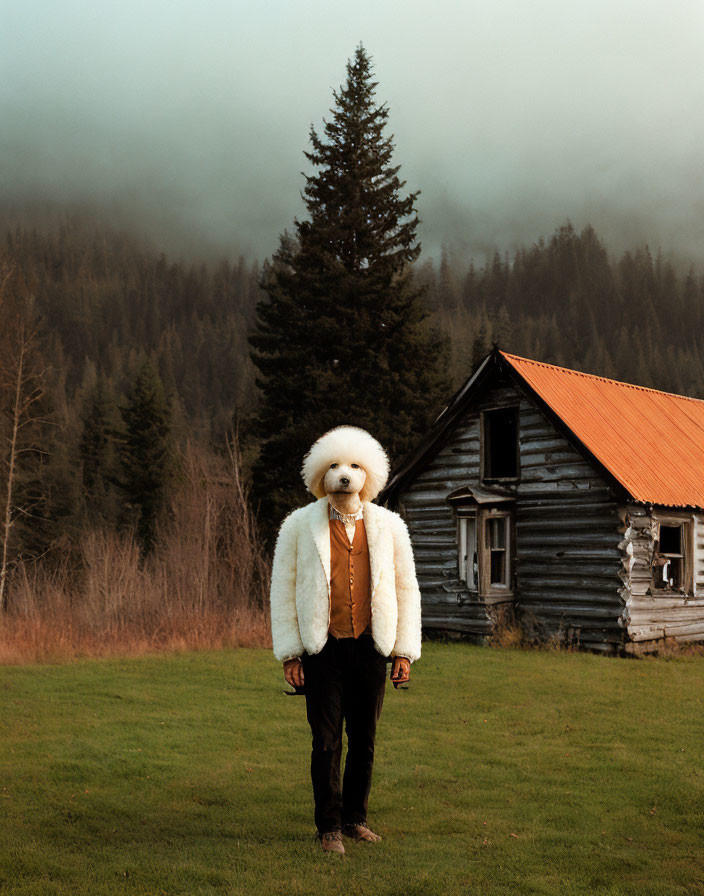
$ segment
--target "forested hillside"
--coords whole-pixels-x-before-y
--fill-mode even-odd
[[[578,234],[568,223],[547,239],[510,256],[496,253],[490,263],[480,267],[443,257],[438,268],[426,260],[417,273],[428,285],[428,300],[437,311],[440,327],[451,336],[453,345],[452,373],[458,385],[495,339],[506,350],[532,358],[659,389],[704,398],[704,278],[692,268],[680,272],[646,247],[637,247],[614,260],[591,227]]]
[[[122,233],[90,231],[75,220],[48,234],[16,227],[5,235],[2,256],[20,273],[26,290],[35,296],[46,334],[43,351],[45,362],[52,367],[56,402],[67,409],[69,418],[77,420],[79,399],[93,386],[99,370],[117,394],[123,391],[133,369],[144,356],[153,357],[166,391],[183,414],[189,430],[221,440],[235,407],[247,410],[252,401],[252,378],[245,337],[258,291],[258,265],[240,258],[215,265],[188,266],[144,250]]]
[[[260,293],[258,263],[240,258],[215,265],[189,266],[143,250],[124,236],[109,231],[88,233],[76,224],[67,224],[52,234],[14,228],[4,236],[3,257],[18,268],[45,321],[44,360],[53,370],[54,401],[77,420],[78,403],[100,370],[119,395],[138,359],[148,354],[155,360],[166,391],[182,411],[187,430],[216,439],[221,438],[236,408],[244,418],[257,404],[247,339]],[[470,259],[443,257],[438,265],[428,258],[416,264],[416,278],[427,286],[426,301],[433,312],[430,321],[450,337],[452,382],[458,387],[494,340],[509,352],[691,396],[704,397],[704,279],[698,270],[679,271],[643,246],[613,260],[592,228],[578,233],[568,224],[548,238],[511,256],[497,252],[488,264],[475,266]]]

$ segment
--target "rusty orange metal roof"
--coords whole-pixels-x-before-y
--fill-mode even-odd
[[[671,506],[704,508],[704,400],[697,399],[644,387],[537,361],[500,351],[506,360],[564,422],[593,455],[600,461],[637,501]]]

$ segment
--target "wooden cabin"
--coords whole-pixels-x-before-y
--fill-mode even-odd
[[[622,382],[510,354],[495,347],[456,393],[416,449],[393,471],[378,501],[402,513],[411,534],[421,595],[424,629],[459,633],[484,642],[500,616],[513,616],[526,631],[608,653],[643,652],[670,638],[680,641],[704,640],[704,401]]]

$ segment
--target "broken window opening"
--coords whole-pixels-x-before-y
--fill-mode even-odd
[[[684,524],[672,525],[660,523],[659,528],[659,538],[656,544],[653,565],[653,581],[656,589],[682,589],[684,579]]]
[[[477,589],[478,577],[477,546],[477,541],[476,537],[477,525],[476,515],[470,515],[459,518],[458,549],[458,576],[460,580],[466,583],[468,588],[472,590]]]
[[[518,479],[518,407],[485,411],[482,416],[484,425],[483,442],[483,476],[484,480],[505,479]]]

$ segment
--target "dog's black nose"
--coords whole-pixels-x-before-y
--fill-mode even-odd
[[[344,486],[348,486],[350,482],[349,478],[343,477],[340,479],[340,483]]]

